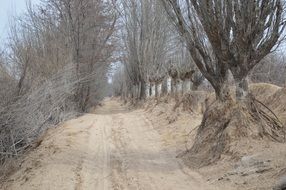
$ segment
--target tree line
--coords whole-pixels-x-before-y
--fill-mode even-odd
[[[20,154],[33,143],[38,136],[49,127],[56,125],[60,122],[80,114],[99,103],[105,95],[108,87],[108,73],[110,64],[116,60],[115,52],[117,39],[115,35],[117,27],[118,14],[115,10],[113,1],[75,0],[42,0],[38,5],[32,5],[28,0],[26,13],[12,19],[9,29],[9,36],[3,48],[0,58],[0,84],[1,88],[0,97],[0,165],[5,163],[10,158]]]
[[[125,15],[121,22],[123,40],[122,45],[123,53],[120,68],[115,75],[115,81],[122,81],[114,84],[115,93],[124,97],[129,97],[141,100],[152,93],[152,85],[155,97],[159,88],[161,93],[166,94],[166,86],[170,86],[171,92],[181,89],[187,92],[191,82],[192,90],[197,89],[199,85],[207,83],[214,89],[217,99],[223,102],[230,98],[230,85],[235,85],[237,101],[248,99],[249,95],[248,83],[249,79],[253,81],[267,81],[280,85],[285,85],[285,63],[281,63],[283,56],[273,53],[284,40],[285,18],[285,6],[283,1],[276,0],[268,1],[261,0],[255,1],[244,1],[240,0],[234,1],[225,0],[221,1],[213,1],[205,0],[201,1],[187,0],[180,1],[176,0],[145,1],[135,0],[122,1],[121,11]],[[267,66],[279,71],[280,76],[273,75],[267,80],[262,73],[270,75]],[[146,88],[151,88],[147,93]]]
[[[191,90],[197,90],[200,85],[202,90],[209,90],[214,92],[214,100],[209,101],[213,96],[205,100],[206,106],[201,123],[198,127],[196,137],[191,148],[182,154],[187,159],[201,166],[215,162],[224,154],[228,154],[233,142],[239,143],[248,138],[260,139],[266,137],[274,141],[285,142],[285,127],[273,111],[251,94],[249,86],[249,80],[261,82],[270,82],[285,86],[285,63],[280,55],[275,51],[283,41],[285,36],[285,3],[281,0],[124,0],[118,10],[125,16],[121,21],[122,35],[121,59],[118,70],[114,75],[114,92],[116,96],[121,96],[123,100],[128,101],[135,104],[149,96],[155,96],[157,101],[161,95],[170,94],[174,96],[177,103],[175,107],[183,102],[194,104],[199,93],[192,93]],[[190,91],[191,96],[178,96]],[[234,96],[231,89],[235,89]]]

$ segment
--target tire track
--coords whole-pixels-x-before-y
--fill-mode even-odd
[[[144,110],[128,111],[118,103],[120,102],[110,100],[94,114],[86,114],[85,116],[66,122],[65,126],[47,138],[43,140],[42,145],[32,152],[29,156],[31,160],[42,160],[38,167],[31,167],[31,162],[26,162],[22,164],[22,168],[10,177],[11,184],[6,185],[8,190],[45,190],[49,189],[58,190],[68,190],[72,189],[79,190],[175,190],[190,190],[188,189],[204,190],[208,189],[197,173],[187,170],[184,165],[180,165],[174,152],[168,152],[164,146],[159,134],[154,130],[152,125],[144,115]],[[29,167],[34,176],[25,181],[16,181],[26,174]],[[49,147],[56,144],[59,150],[51,155],[51,150],[43,147]]]

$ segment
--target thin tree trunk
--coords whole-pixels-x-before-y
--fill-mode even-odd
[[[18,97],[21,93],[23,85],[26,75],[28,64],[28,62],[29,60],[25,62],[24,69],[22,74],[18,83],[18,88],[17,93]]]
[[[155,83],[155,96],[157,99],[158,95],[158,85],[159,84]]]
[[[192,80],[188,79],[186,81],[186,86],[187,92],[190,92],[191,90],[191,81]]]
[[[162,88],[161,89],[162,95],[166,95],[168,92],[168,83],[167,78],[165,78],[162,83]]]
[[[156,91],[155,93],[156,90],[155,87],[155,84],[152,84],[152,96],[155,96]]]
[[[162,94],[162,82],[158,84],[158,95],[161,96]]]
[[[173,94],[172,93],[172,79],[173,78],[169,77],[167,79],[167,93]]]
[[[141,81],[140,90],[140,98],[138,99],[142,100],[146,99],[146,85],[145,81]]]
[[[88,104],[88,103],[90,99],[90,86],[88,85],[87,89],[85,89],[83,90],[87,92],[86,93],[84,97],[83,96],[82,110],[82,111],[86,111]]]
[[[181,92],[182,94],[182,82],[180,79],[177,83],[177,94],[178,96]]]
[[[146,95],[144,96],[149,97],[150,96],[150,92],[149,94],[150,88],[150,83],[144,83],[146,84],[145,87],[145,93]]]
[[[177,85],[176,82],[177,84],[176,79],[173,79],[172,77],[171,82],[171,94],[174,95],[175,95],[177,90],[176,89]]]
[[[133,85],[133,89],[132,92],[133,96],[133,100],[136,102],[136,96],[137,98],[136,89],[136,85]]]
[[[140,84],[136,84],[135,88],[135,92],[136,96],[134,97],[136,97],[136,101],[140,100],[139,99],[140,93]]]

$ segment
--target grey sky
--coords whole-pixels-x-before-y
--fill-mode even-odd
[[[17,15],[18,15],[24,12],[26,8],[26,0],[0,0],[0,44],[2,45],[3,42],[7,36],[9,23],[9,19],[14,16]],[[32,3],[36,3],[40,1],[41,0],[31,0]]]

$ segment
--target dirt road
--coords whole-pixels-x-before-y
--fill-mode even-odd
[[[1,188],[12,190],[39,190],[43,189],[58,190],[70,189],[81,190],[119,190],[123,189],[138,190],[194,190],[209,189],[204,182],[199,174],[191,171],[187,168],[176,158],[176,154],[164,147],[159,134],[154,130],[152,125],[145,116],[143,110],[129,111],[123,107],[116,101],[109,100],[104,102],[104,106],[97,110],[95,114],[88,114],[76,119],[66,122],[63,126],[49,131],[45,136],[38,147],[30,153],[21,164],[21,169],[11,176],[6,184]]]

